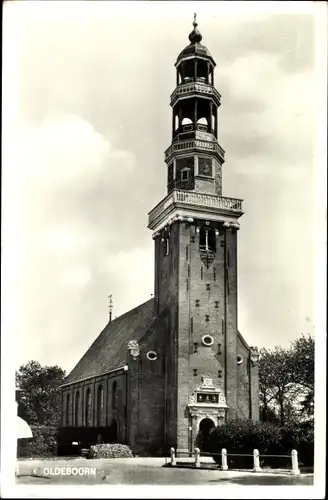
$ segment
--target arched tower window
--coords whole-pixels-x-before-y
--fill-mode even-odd
[[[97,425],[99,426],[103,425],[104,415],[104,392],[103,387],[101,384],[98,388],[97,395]]]
[[[175,115],[174,120],[174,133],[179,127],[179,119],[178,115]]]
[[[165,256],[169,254],[170,248],[170,233],[168,229],[164,230],[162,238],[163,250],[163,255]]]
[[[74,424],[75,426],[79,426],[79,422],[80,420],[79,416],[80,412],[80,393],[78,390],[75,395],[75,411]]]
[[[216,237],[215,230],[209,226],[202,226],[199,231],[199,250],[201,259],[207,268],[209,268],[215,259],[216,251]]]
[[[200,250],[203,250],[215,253],[216,251],[216,237],[214,229],[210,227],[204,227],[200,228],[199,241],[199,246]]]
[[[85,418],[86,426],[90,427],[91,425],[92,427],[92,400],[91,391],[89,387],[86,392],[86,396],[85,413]]]
[[[66,426],[69,426],[70,424],[70,394],[67,394],[66,401]]]
[[[112,385],[112,408],[116,408],[117,400],[117,381],[114,381]]]

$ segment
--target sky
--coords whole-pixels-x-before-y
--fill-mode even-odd
[[[303,333],[315,333],[315,221],[317,216],[315,198],[316,174],[316,29],[313,2],[286,2],[290,8],[265,9],[267,2],[248,3],[247,10],[235,2],[25,2],[6,3],[4,10],[4,91],[5,145],[3,155],[3,323],[6,337],[12,341],[16,367],[32,359],[46,365],[57,364],[69,372],[108,322],[108,295],[113,294],[114,318],[149,299],[154,291],[154,272],[153,241],[147,225],[147,214],[166,194],[166,167],[163,153],[171,141],[171,109],[168,101],[176,82],[174,63],[179,52],[187,45],[195,11],[203,40],[216,62],[215,84],[222,97],[219,113],[219,142],[226,152],[226,161],[223,167],[223,195],[244,199],[244,211],[238,236],[239,328],[248,343],[262,347],[285,346]]]

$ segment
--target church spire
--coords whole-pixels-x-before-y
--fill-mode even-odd
[[[219,211],[211,216],[224,223],[228,211],[230,219],[238,219],[242,213],[242,207],[241,200],[231,199],[222,196],[222,169],[225,159],[225,152],[219,143],[218,110],[221,104],[221,94],[215,89],[214,78],[215,62],[208,49],[200,43],[202,36],[199,31],[196,14],[194,14],[193,29],[189,36],[190,43],[180,53],[175,61],[176,75],[176,86],[170,97],[170,103],[172,110],[172,137],[170,146],[165,150],[165,162],[167,166],[167,197],[149,213],[149,223],[148,227],[154,231],[153,238],[161,237],[162,250],[165,256],[170,254],[170,226],[173,222],[173,213],[176,221],[186,220],[189,224],[195,218],[209,223],[208,211],[215,206]],[[193,204],[199,207],[194,211],[190,208]],[[205,237],[205,248],[210,247]],[[205,209],[202,214],[200,206]],[[155,296],[159,295],[157,289]]]
[[[194,13],[194,18],[193,25],[194,29],[193,30],[189,35],[189,39],[192,44],[199,43],[201,42],[202,38],[202,36],[199,30],[198,29],[198,24],[196,20],[197,15],[198,14]]]

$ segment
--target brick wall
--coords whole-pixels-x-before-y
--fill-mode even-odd
[[[226,338],[225,345],[225,362],[226,376],[225,385],[227,406],[228,404],[227,418],[232,419],[236,418],[237,410],[237,367],[236,363],[237,349],[237,230],[228,227],[225,232],[226,264],[226,295],[225,334]]]
[[[89,379],[73,384],[67,387],[62,388],[62,426],[67,427],[67,412],[66,403],[68,394],[70,395],[69,416],[69,426],[74,427],[100,427],[110,426],[114,418],[117,422],[118,426],[118,442],[126,442],[126,372],[118,371],[103,376]],[[103,409],[98,419],[98,407],[97,402],[98,390],[101,385],[103,389]],[[88,426],[86,410],[88,388],[91,392],[90,424]],[[112,404],[112,390],[114,380],[117,384],[117,396],[115,408]],[[76,393],[79,393],[79,401],[77,401]],[[75,407],[78,402],[78,412]]]
[[[199,248],[199,235],[196,231],[195,225],[180,224],[180,231],[179,244],[180,249],[179,262],[179,314],[178,357],[177,361],[178,373],[177,417],[178,422],[177,447],[185,450],[188,446],[188,429],[190,422],[187,408],[188,396],[201,382],[201,376],[208,373],[224,393],[226,380],[231,408],[230,413],[235,414],[237,405],[236,354],[236,307],[236,253],[235,232],[227,237],[227,247],[230,252],[229,271],[230,286],[227,301],[228,320],[227,325],[227,342],[225,338],[224,318],[225,314],[225,238],[219,225],[214,223],[210,226],[220,230],[220,234],[216,239],[216,254],[214,262],[207,268],[200,255]],[[214,344],[209,347],[202,345],[202,337],[207,334],[214,338]]]
[[[176,159],[176,170],[175,185],[176,189],[189,190],[195,190],[194,163],[194,155],[190,156],[180,157]],[[188,180],[182,180],[181,174],[184,169],[188,169]]]
[[[163,454],[165,447],[165,373],[166,363],[165,340],[166,326],[165,315],[163,314],[154,321],[154,323],[140,342],[140,354],[136,359],[130,358],[129,363],[129,390],[130,404],[129,411],[130,415],[129,428],[129,440],[134,453],[150,455]],[[157,354],[157,359],[153,360],[148,359],[147,355],[151,350]]]
[[[251,363],[250,366],[250,374],[251,396],[251,416],[252,420],[257,421],[259,421],[260,417],[259,410],[259,365],[257,364],[253,367]]]
[[[199,249],[199,234],[194,223],[174,223],[170,230],[170,254],[166,256],[161,236],[155,240],[155,285],[158,313],[167,313],[169,325],[165,336],[167,353],[165,365],[166,378],[165,387],[165,403],[167,443],[180,449],[187,449],[190,442],[190,429],[191,423],[188,408],[188,397],[201,382],[202,375],[209,374],[225,395],[229,406],[228,419],[237,417],[238,399],[237,358],[237,234],[235,229],[223,229],[222,224],[212,222],[210,226],[219,231],[216,241],[216,257],[209,267],[202,261]],[[202,344],[203,335],[211,335],[214,340],[213,345],[208,347]]]
[[[215,193],[220,196],[222,195],[222,166],[217,160],[213,160],[214,171],[215,179]]]
[[[215,194],[215,183],[214,179],[208,179],[204,178],[196,177],[195,182],[195,191],[201,193],[211,194]]]
[[[244,418],[248,419],[251,417],[250,404],[250,367],[249,350],[248,348],[239,336],[237,338],[237,356],[241,356],[243,358],[243,362],[241,364],[237,364],[237,386],[238,388],[237,393],[238,401],[237,414],[238,418]]]
[[[163,402],[163,410],[165,414],[165,425],[167,440],[167,447],[176,446],[177,424],[177,366],[176,362],[178,346],[178,319],[179,303],[178,299],[179,269],[179,233],[180,229],[179,224],[173,224],[170,228],[170,250],[168,255],[165,255],[165,251],[161,236],[155,239],[155,292],[156,314],[160,315],[165,318],[166,332],[164,336],[165,342],[166,359],[165,364],[165,398]]]

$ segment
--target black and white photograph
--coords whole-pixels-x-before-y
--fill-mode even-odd
[[[52,1],[12,0],[3,3],[2,209],[1,392],[1,497],[15,498],[325,498],[326,414],[326,229],[327,123],[327,2],[178,1]]]

